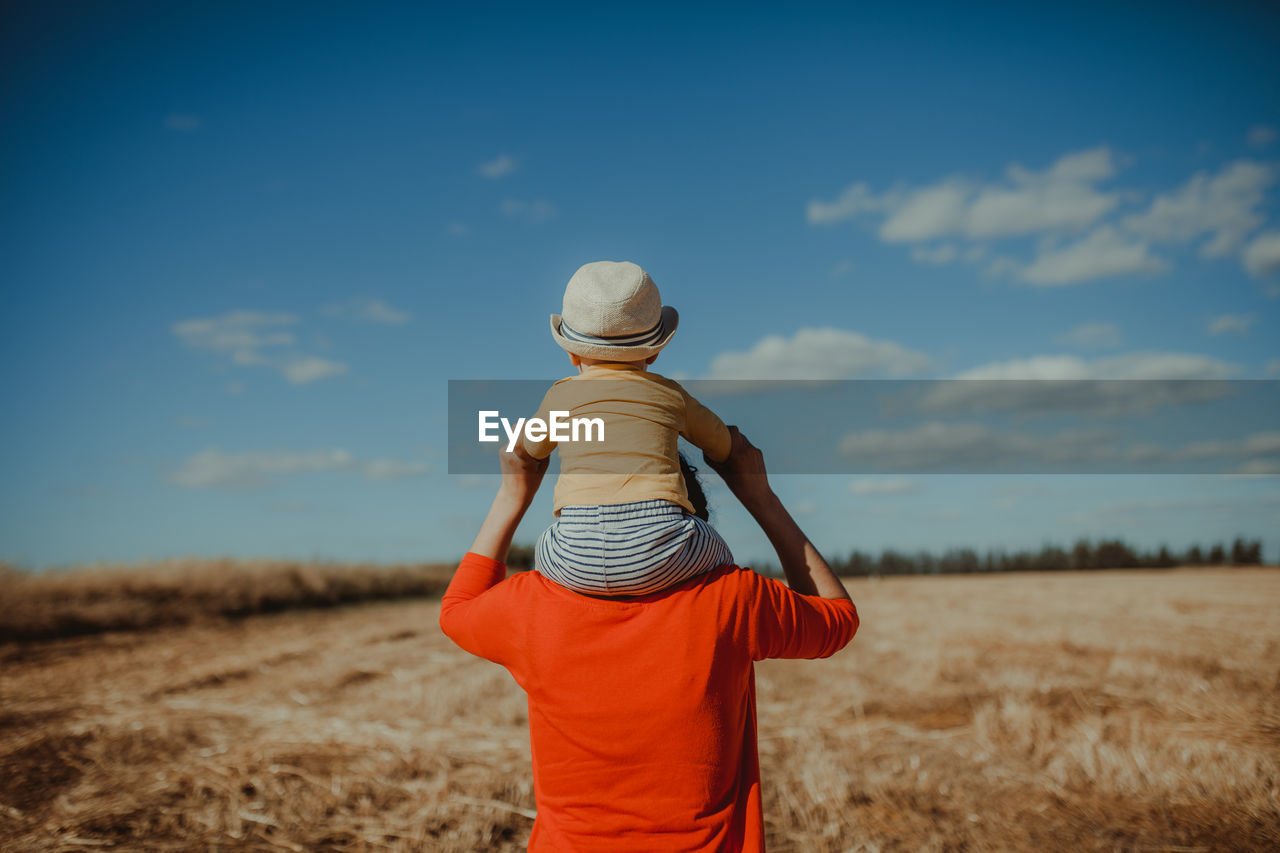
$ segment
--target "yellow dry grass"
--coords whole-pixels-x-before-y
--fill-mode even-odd
[[[373,565],[277,560],[187,559],[140,564],[83,566],[73,570],[31,574],[0,565],[0,598],[6,605],[0,613],[0,641],[55,638],[113,630],[151,628],[302,608],[327,607],[360,601],[442,594],[452,573],[452,566],[429,564],[378,566]]]
[[[768,836],[772,851],[1275,850],[1280,842],[1280,573],[1272,569],[1195,570],[857,580],[850,583],[864,626],[850,646],[829,661],[765,662],[758,670],[761,754]],[[516,850],[527,836],[533,808],[524,698],[504,670],[458,651],[437,629],[438,601],[408,601],[253,617],[246,620],[0,646],[0,849],[29,851],[124,850]]]

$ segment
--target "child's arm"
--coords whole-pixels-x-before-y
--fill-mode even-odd
[[[530,441],[525,433],[515,445],[514,451],[525,461],[539,461],[547,459],[555,448],[557,443],[551,440],[549,434],[543,439],[539,441]],[[561,383],[556,383],[546,393],[537,411],[533,417],[541,419],[544,423],[548,421],[550,411],[563,409],[568,407],[554,402],[561,396],[557,391],[557,386]]]
[[[549,456],[539,458],[534,456],[526,447],[523,439],[515,444],[513,451],[522,461],[529,463],[545,462]]]
[[[729,455],[732,444],[732,439],[729,429],[717,415],[681,388],[686,402],[685,427],[680,434],[702,450],[712,462],[723,462]]]

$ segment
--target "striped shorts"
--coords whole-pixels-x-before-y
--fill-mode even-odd
[[[659,591],[733,561],[729,547],[710,525],[678,505],[662,500],[649,500],[617,505],[563,507],[557,520],[538,539],[533,567],[543,576],[571,590],[592,595],[640,595]]]

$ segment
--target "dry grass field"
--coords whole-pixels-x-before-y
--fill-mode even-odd
[[[190,624],[286,610],[336,606],[356,602],[442,594],[454,568],[440,563],[385,566],[282,560],[185,559],[142,564],[85,566],[72,570],[31,574],[0,563],[0,598],[5,605],[0,614],[0,642],[59,638],[116,630]]]
[[[1269,569],[1189,570],[881,579],[849,582],[864,623],[852,645],[828,661],[767,662],[758,669],[759,721],[768,832],[772,851],[1062,850],[1189,851],[1280,849],[1280,571]],[[407,600],[0,645],[0,849],[17,851],[128,850],[517,850],[527,836],[534,807],[523,696],[503,669],[459,652],[437,629],[438,600]]]

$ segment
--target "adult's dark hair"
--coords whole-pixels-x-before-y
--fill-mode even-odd
[[[700,480],[697,475],[697,468],[691,465],[682,451],[679,455],[680,467],[690,502],[693,508],[693,514],[704,521],[709,521],[709,515],[707,499]]]

